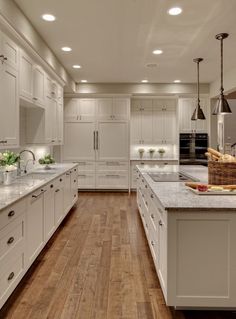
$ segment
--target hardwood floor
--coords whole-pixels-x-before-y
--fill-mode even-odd
[[[5,305],[0,314],[0,318],[13,319],[131,319],[227,319],[236,318],[236,313],[230,312],[175,311],[165,306],[164,300],[146,240],[137,209],[135,195],[130,196],[126,193],[80,193],[77,208],[73,209],[62,225],[33,265],[18,288]]]

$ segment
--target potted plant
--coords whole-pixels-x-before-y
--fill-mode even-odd
[[[55,162],[54,158],[50,155],[52,154],[48,154],[46,155],[42,158],[39,159],[39,164],[44,165],[45,165],[45,169],[51,169],[50,164],[54,164]]]
[[[18,154],[8,150],[0,154],[0,165],[1,171],[3,175],[3,182],[6,186],[7,185],[11,184],[14,179],[15,178],[16,178],[17,167],[17,163],[19,160],[19,154]]]
[[[165,149],[161,148],[157,150],[159,151],[158,152],[161,158],[163,157],[165,153]]]
[[[155,154],[155,149],[151,148],[149,150],[150,158],[153,158],[154,152]]]
[[[145,151],[143,148],[139,148],[138,150],[140,158],[142,158]]]

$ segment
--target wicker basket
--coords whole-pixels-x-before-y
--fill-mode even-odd
[[[236,161],[235,163],[229,162],[224,162],[208,161],[208,183],[212,185],[236,185]]]

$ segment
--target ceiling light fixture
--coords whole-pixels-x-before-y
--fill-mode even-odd
[[[73,65],[73,68],[76,69],[80,69],[82,67],[79,65]]]
[[[145,79],[140,82],[144,83],[148,83],[148,81],[149,80]]]
[[[62,47],[61,50],[65,52],[69,52],[73,50],[69,47]]]
[[[191,118],[191,120],[195,121],[196,120],[204,120],[206,119],[202,109],[200,105],[200,101],[199,86],[199,63],[203,61],[203,58],[196,58],[192,60],[194,61],[193,62],[197,63],[197,102],[196,107]]]
[[[223,78],[223,40],[229,36],[229,34],[225,33],[220,33],[215,36],[216,39],[220,41],[221,55],[221,80],[220,95],[216,103],[213,113],[213,115],[227,114],[232,113],[232,112],[228,103],[225,97],[224,97]]]
[[[81,83],[87,83],[87,80],[81,80]]]
[[[182,9],[179,7],[172,7],[174,8],[170,8],[168,11],[168,14],[171,15],[175,16],[181,14],[182,13]]]
[[[42,17],[43,20],[50,22],[52,22],[56,20],[56,17],[54,15],[50,14],[43,14]]]
[[[158,55],[162,54],[164,52],[160,49],[157,49],[153,51],[153,54]]]
[[[174,83],[180,83],[182,81],[180,80],[176,79],[178,80],[174,80]]]

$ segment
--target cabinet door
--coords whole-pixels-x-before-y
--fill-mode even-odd
[[[191,121],[191,118],[195,107],[194,100],[195,99],[190,98],[186,98],[184,99],[180,99],[179,104],[179,125],[180,133],[190,133],[194,131],[195,129],[195,121]]]
[[[163,289],[164,294],[166,293],[167,289],[167,243],[167,226],[164,221],[160,218],[159,223],[159,230],[158,237],[159,241],[158,250],[159,254],[158,263],[158,267],[159,279],[161,283],[161,285]]]
[[[65,111],[64,109],[65,115],[65,122],[69,121],[70,122],[74,121],[73,122],[78,120],[79,108],[79,99],[73,98],[66,98],[65,101]]]
[[[45,78],[45,95],[46,97],[51,99],[52,97],[52,81],[50,77],[50,75],[49,77],[46,73]]]
[[[87,172],[79,171],[78,176],[78,188],[81,189],[95,189],[95,173],[93,172]]]
[[[167,144],[173,144],[177,142],[177,137],[176,118],[176,114],[175,110],[171,108],[168,108],[163,111],[163,139],[166,145]]]
[[[64,202],[63,200],[64,213],[67,214],[72,205],[71,200],[71,174],[69,170],[64,176]]]
[[[58,133],[57,128],[58,130],[57,121],[57,107],[58,109],[57,101],[53,99],[51,100],[50,101],[51,113],[52,117],[51,118],[52,134],[52,138],[51,143],[53,144],[57,144],[58,142]]]
[[[90,122],[94,120],[95,119],[96,109],[96,100],[94,99],[80,99],[79,102],[79,112],[78,116],[79,116],[78,120],[81,121],[88,121]]]
[[[41,106],[44,106],[45,102],[44,97],[45,99],[45,91],[44,93],[45,86],[44,81],[45,77],[44,72],[39,66],[34,66],[33,73],[33,99],[35,103]]]
[[[105,120],[112,120],[113,118],[113,100],[110,98],[106,98],[102,99],[98,99],[97,104],[97,109],[98,119]]]
[[[142,122],[141,119],[141,111],[137,110],[133,111],[132,111],[131,115],[130,124],[130,134],[131,144],[141,144],[142,137],[141,132],[142,134],[141,129]]]
[[[43,196],[39,192],[30,196],[29,199],[27,214],[27,219],[26,217],[27,223],[27,236],[26,240],[27,246],[27,261],[30,265],[33,262],[38,255],[42,248],[44,243],[44,225],[43,221],[44,219],[44,215],[43,208],[44,210]]]
[[[32,102],[33,96],[33,61],[22,51],[21,50],[20,63],[20,95],[24,98]]]
[[[18,71],[19,69],[19,48],[14,41],[12,41],[9,37],[4,34],[2,34],[2,53],[4,56],[4,63],[5,63],[11,67]]]
[[[57,104],[57,138],[58,144],[63,144],[63,131],[64,123],[63,118],[64,120],[63,113],[63,105],[61,104]]]
[[[71,179],[71,204],[76,202],[78,198],[78,171],[75,167],[73,170],[72,168]]]
[[[64,135],[63,158],[67,161],[71,161],[88,160],[95,161],[95,122],[79,122],[75,123],[73,122],[69,123],[65,123],[64,130]]]
[[[201,98],[200,100],[200,104],[206,118],[205,120],[197,120],[196,123],[196,132],[201,133],[207,133],[208,131],[208,99],[206,98]]]
[[[129,112],[130,100],[126,98],[114,98],[113,101],[113,120],[128,120],[129,116]]]
[[[164,125],[165,127],[164,118],[164,114],[163,107],[161,106],[157,107],[156,105],[153,110],[153,143],[157,144],[161,144],[164,143],[165,138],[164,137]]]
[[[55,224],[58,225],[60,224],[64,216],[64,200],[63,187],[59,184],[57,184],[54,192],[55,210]]]
[[[153,114],[152,110],[148,109],[145,109],[141,111],[141,131],[142,139],[141,137],[142,143],[143,144],[151,144],[153,139]]]
[[[63,95],[64,91],[62,86],[58,85],[58,92],[57,96],[58,102],[59,104],[63,104]]]
[[[46,186],[46,191],[44,194],[44,238],[46,242],[52,235],[55,229],[55,212],[54,199],[55,183],[53,182]]]
[[[98,156],[98,160],[102,161],[103,160],[128,160],[128,126],[127,122],[105,122],[100,121],[98,124],[98,150],[97,152]]]
[[[3,137],[5,147],[8,146],[17,146],[19,143],[19,107],[18,84],[18,72],[14,69],[6,64],[2,64],[1,81],[1,104],[0,109],[1,107],[0,131],[0,135],[2,139]]]

